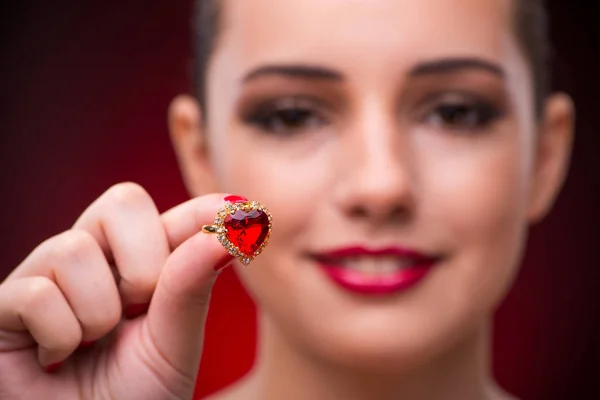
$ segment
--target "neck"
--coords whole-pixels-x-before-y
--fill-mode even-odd
[[[259,325],[260,335],[255,367],[245,383],[246,389],[253,393],[257,399],[319,399],[376,400],[420,399],[474,400],[495,399],[504,397],[493,386],[489,371],[489,330],[487,324],[483,324],[472,332],[468,337],[440,356],[419,367],[399,372],[365,371],[348,370],[342,366],[332,364],[305,353],[296,345],[286,340],[286,336],[265,316],[261,316]]]

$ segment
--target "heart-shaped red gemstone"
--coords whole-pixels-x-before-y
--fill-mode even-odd
[[[265,240],[269,232],[269,228],[270,222],[267,214],[261,210],[254,209],[249,211],[238,210],[231,214],[227,215],[223,222],[226,232],[226,236],[231,243],[238,248],[241,253],[247,256],[252,257]]]

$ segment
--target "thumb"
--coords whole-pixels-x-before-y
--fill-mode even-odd
[[[233,259],[219,242],[216,235],[201,233],[198,228],[193,235],[176,247],[167,260],[156,287],[147,315],[146,323],[149,335],[158,352],[175,369],[195,379],[201,358],[205,325],[210,295],[219,270],[231,263]],[[201,216],[195,225],[199,227],[203,224],[209,224],[216,214],[217,208],[216,204],[206,207],[207,201],[204,197],[201,211],[194,213],[196,217]],[[181,209],[187,207],[186,205],[166,216],[164,220],[174,221],[180,217],[172,217],[177,214],[182,215]],[[215,203],[212,199],[207,202]],[[222,204],[222,200],[216,202]]]
[[[201,357],[206,319],[211,291],[218,274],[214,267],[222,267],[233,261],[233,257],[228,254],[214,235],[199,233],[194,236],[177,248],[168,259],[155,291],[147,316],[148,332],[161,355],[174,367],[181,371],[197,373]]]

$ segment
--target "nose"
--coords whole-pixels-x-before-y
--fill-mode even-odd
[[[344,165],[341,169],[335,196],[341,209],[347,216],[374,224],[396,223],[400,221],[405,221],[413,215],[416,204],[415,186],[410,147],[410,139],[404,134],[395,121],[388,120],[380,113],[363,119],[358,128],[344,136],[343,143],[340,148],[344,155]]]

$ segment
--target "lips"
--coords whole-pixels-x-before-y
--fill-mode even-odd
[[[426,254],[410,249],[398,247],[391,247],[379,249],[371,249],[359,246],[338,249],[313,255],[315,260],[325,274],[331,281],[347,291],[364,295],[387,295],[405,291],[413,287],[422,281],[439,261],[439,257]]]

